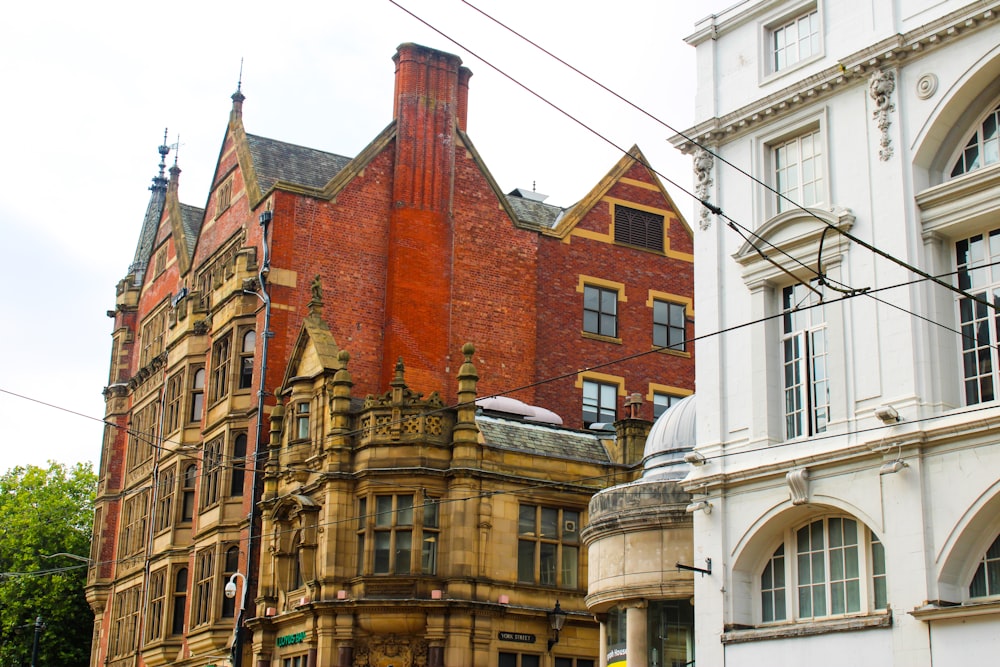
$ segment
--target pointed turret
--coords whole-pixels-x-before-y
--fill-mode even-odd
[[[160,155],[159,172],[152,180],[150,187],[151,195],[144,218],[133,262],[130,266],[128,273],[134,277],[134,284],[140,285],[145,272],[148,265],[165,201],[168,181],[165,172],[166,165],[165,161],[170,149],[167,143],[167,131],[165,128],[163,144],[157,148]]]

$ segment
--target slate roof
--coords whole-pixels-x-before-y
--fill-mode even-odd
[[[198,237],[204,216],[204,209],[182,203],[180,204],[181,210],[182,224],[185,236],[187,240],[189,260],[193,258],[196,241]]]
[[[553,228],[564,211],[561,207],[525,198],[512,193],[505,196],[508,202],[522,224],[537,228]]]
[[[265,193],[279,180],[321,190],[342,169],[350,162],[351,158],[258,136],[247,134],[246,136],[261,193]]]
[[[148,264],[151,255],[163,209],[166,201],[166,188],[165,181],[162,177],[154,178],[154,184],[150,189],[152,193],[145,214],[133,262],[129,269],[130,273],[138,269],[144,270]]]
[[[503,449],[514,450],[543,455],[606,464],[611,462],[609,455],[601,440],[614,437],[610,434],[601,434],[556,427],[540,424],[480,415],[476,417],[476,422],[487,445]]]

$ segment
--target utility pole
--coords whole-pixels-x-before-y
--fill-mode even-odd
[[[34,632],[31,661],[31,667],[38,667],[38,650],[39,636],[41,631],[44,626],[42,621],[42,617],[39,615],[36,619],[34,625]]]

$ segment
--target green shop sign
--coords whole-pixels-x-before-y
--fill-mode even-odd
[[[277,637],[277,647],[283,647],[304,642],[306,638],[306,631],[296,633]]]

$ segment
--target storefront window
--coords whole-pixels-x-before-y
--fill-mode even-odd
[[[668,601],[649,601],[647,613],[647,629],[648,663],[650,667],[683,667],[694,663],[694,609],[688,600],[670,600]]]

